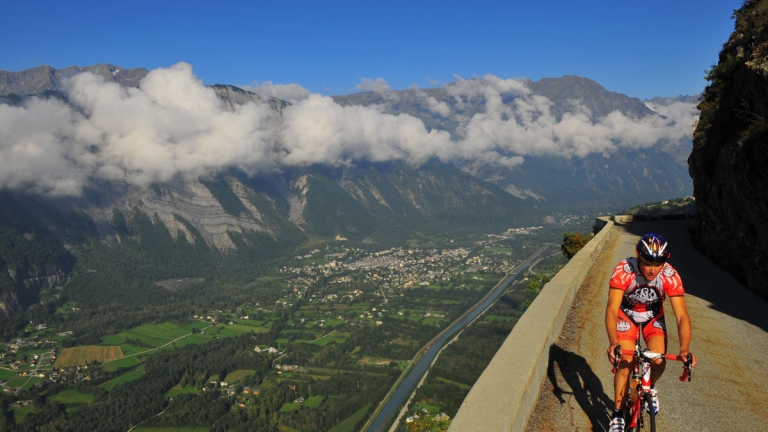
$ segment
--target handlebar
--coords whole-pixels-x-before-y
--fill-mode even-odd
[[[649,359],[663,358],[667,360],[678,361],[682,361],[684,364],[683,374],[679,377],[680,381],[691,381],[692,375],[691,366],[693,362],[693,356],[689,352],[685,358],[674,354],[667,354],[655,353],[645,350],[640,353],[645,357]],[[618,345],[614,350],[614,363],[612,371],[615,374],[618,368],[620,357],[622,355],[634,356],[637,353],[633,350],[624,350]]]

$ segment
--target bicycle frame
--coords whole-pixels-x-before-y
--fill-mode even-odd
[[[630,428],[643,427],[643,418],[640,414],[645,393],[650,393],[651,385],[651,372],[652,360],[662,357],[665,355],[650,352],[647,348],[640,349],[639,342],[633,354],[633,369],[628,381],[628,393],[629,398],[624,398],[631,414],[629,424]],[[640,382],[633,387],[633,383]]]
[[[641,348],[640,339],[642,332],[642,325],[638,325],[638,335],[634,350],[624,350],[618,345],[614,352],[614,364],[613,373],[617,372],[621,355],[632,355],[632,370],[626,384],[627,388],[622,405],[628,414],[628,429],[640,429],[643,425],[642,406],[645,394],[650,394],[651,384],[651,369],[653,361],[661,358],[684,362],[683,374],[678,378],[682,381],[691,381],[691,373],[692,355],[688,354],[687,358],[683,358],[677,355],[651,352],[648,348]]]

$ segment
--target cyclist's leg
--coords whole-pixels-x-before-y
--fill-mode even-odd
[[[643,328],[644,338],[647,346],[650,351],[658,353],[667,353],[667,334],[663,310],[661,312],[646,324]],[[654,360],[651,366],[651,383],[653,386],[664,371],[666,366],[666,360],[662,358]]]
[[[626,395],[627,386],[632,364],[632,355],[622,355],[619,364],[619,366],[614,377],[615,405],[615,409],[622,409],[624,399]],[[618,340],[622,350],[634,350],[637,342],[638,332],[638,328],[630,318],[620,309],[618,312],[617,333]]]

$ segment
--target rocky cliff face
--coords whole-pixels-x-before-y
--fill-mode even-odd
[[[700,103],[701,116],[693,137],[694,147],[689,160],[689,169],[693,182],[698,211],[696,228],[702,251],[733,272],[761,296],[768,299],[768,30],[768,0],[746,1],[742,8],[735,12],[736,29],[721,51],[718,62],[709,73],[709,84]]]
[[[274,238],[275,234],[262,225],[263,219],[258,209],[249,204],[244,211],[236,215],[228,214],[209,189],[196,179],[180,179],[147,188],[132,186],[120,181],[106,182],[100,185],[98,194],[100,198],[94,201],[93,194],[75,204],[91,216],[103,234],[112,234],[108,224],[115,208],[127,215],[136,208],[151,218],[155,218],[164,224],[173,238],[183,234],[190,243],[195,243],[194,237],[179,219],[185,220],[197,230],[209,245],[223,252],[236,248],[229,236],[229,232],[241,233],[245,231],[266,232]],[[235,190],[242,190],[242,185],[233,177],[225,177],[222,181],[226,182]],[[248,201],[243,197],[243,203]]]
[[[264,97],[231,85],[214,85],[212,87],[220,99],[224,102],[225,106],[228,110],[233,111],[236,105],[243,105],[250,102],[258,104],[269,104],[270,108],[275,112],[282,115],[283,110],[288,104],[288,102],[272,97]]]

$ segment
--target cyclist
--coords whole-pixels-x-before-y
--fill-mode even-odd
[[[615,347],[620,346],[624,350],[634,350],[638,335],[638,325],[643,324],[643,337],[649,350],[658,353],[667,353],[667,338],[663,304],[665,297],[669,296],[677,324],[680,343],[679,355],[684,357],[688,354],[692,330],[684,295],[683,284],[676,270],[666,262],[670,255],[670,248],[666,240],[658,234],[647,233],[636,244],[636,257],[630,257],[617,264],[609,283],[610,287],[605,319],[609,341],[608,358],[613,364]],[[622,356],[614,378],[615,407],[609,427],[609,432],[624,432],[625,422],[621,407],[625,396],[632,358],[631,356]],[[653,406],[645,408],[658,414],[659,406],[658,396],[654,385],[665,369],[665,360],[659,359],[654,361],[651,371],[651,391]],[[696,365],[696,358],[694,354],[692,367]]]

